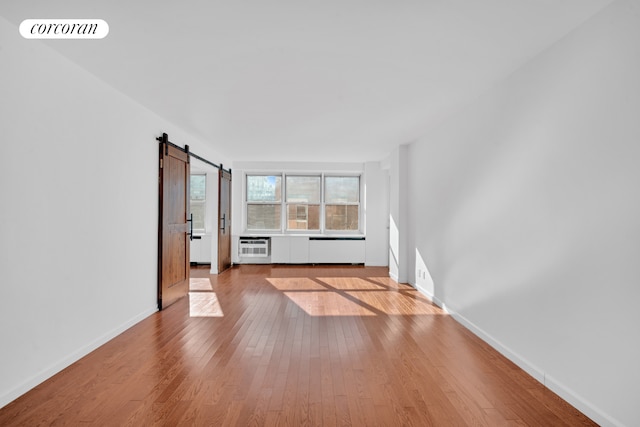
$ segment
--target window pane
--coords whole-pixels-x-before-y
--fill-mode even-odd
[[[193,216],[193,230],[204,230],[205,210],[206,188],[206,175],[190,175],[190,212]]]
[[[193,230],[204,230],[205,228],[204,224],[205,214],[205,205],[204,201],[192,201],[190,206],[191,210],[191,214],[193,215]]]
[[[252,230],[280,230],[281,214],[281,204],[247,204],[247,229]]]
[[[206,175],[190,175],[190,197],[192,201],[197,200],[205,200],[206,195],[205,190],[206,192]]]
[[[281,201],[281,176],[253,175],[247,175],[247,202],[277,202]]]
[[[359,206],[357,205],[327,205],[325,208],[325,212],[326,230],[359,230],[358,223],[359,214],[358,216]]]
[[[355,176],[356,177],[325,177],[325,203],[329,204],[332,203],[359,203],[359,177]]]
[[[320,176],[286,176],[286,202],[320,204]]]
[[[287,227],[288,230],[320,230],[320,205],[294,204],[287,204],[287,218],[288,216]]]

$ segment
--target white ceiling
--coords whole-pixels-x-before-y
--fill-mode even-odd
[[[103,40],[57,40],[46,43],[96,76],[178,126],[212,144],[218,152],[235,161],[269,160],[292,161],[362,161],[383,159],[395,146],[416,140],[432,126],[485,91],[607,5],[612,0],[296,0],[192,0],[174,1],[2,0],[0,15],[17,25],[25,18],[92,18],[107,20],[111,33]]]

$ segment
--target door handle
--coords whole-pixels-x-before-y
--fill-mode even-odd
[[[219,229],[224,231],[226,228],[226,214],[223,214],[222,218],[221,219],[222,225]]]
[[[191,241],[196,240],[201,240],[202,238],[202,236],[194,236],[193,233],[193,215],[191,212],[189,220],[188,218],[186,222],[190,222],[190,230],[188,234]]]
[[[186,220],[186,221],[190,223],[190,226],[189,231],[187,234],[192,242],[193,238],[194,240],[193,233],[193,215],[191,212],[190,217],[190,218]]]

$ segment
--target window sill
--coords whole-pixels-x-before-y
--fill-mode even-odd
[[[274,233],[256,232],[246,231],[241,234],[242,236],[261,237],[306,237],[312,239],[335,239],[353,238],[355,239],[360,238],[364,238],[367,236],[365,234],[357,232],[351,233],[321,233]]]

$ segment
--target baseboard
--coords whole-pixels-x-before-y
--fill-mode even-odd
[[[77,361],[91,352],[157,311],[157,307],[146,310],[103,335],[87,345],[77,350],[50,366],[37,373],[19,385],[0,397],[0,408],[5,406],[33,388],[56,374]]]
[[[389,277],[395,281],[395,282],[399,282],[398,277],[399,276],[391,272],[389,272]]]
[[[443,305],[432,293],[428,291],[417,283],[410,283],[412,286],[429,299],[435,304],[439,306],[437,307],[443,308],[442,305]]]
[[[417,290],[450,315],[458,322],[512,362],[522,369],[543,385],[566,401],[602,427],[619,427],[624,425],[621,422],[608,415],[573,391],[547,374],[541,369],[496,339],[452,308],[417,284],[412,284]]]
[[[469,320],[450,307],[448,307],[447,311],[453,318],[504,356],[526,372],[539,382],[545,385],[545,375],[544,371],[523,357],[506,346]]]
[[[545,377],[545,386],[591,419],[602,427],[621,427],[625,425],[622,422],[610,416],[602,411],[594,405],[591,404],[576,393],[566,387],[551,376],[547,374]]]

